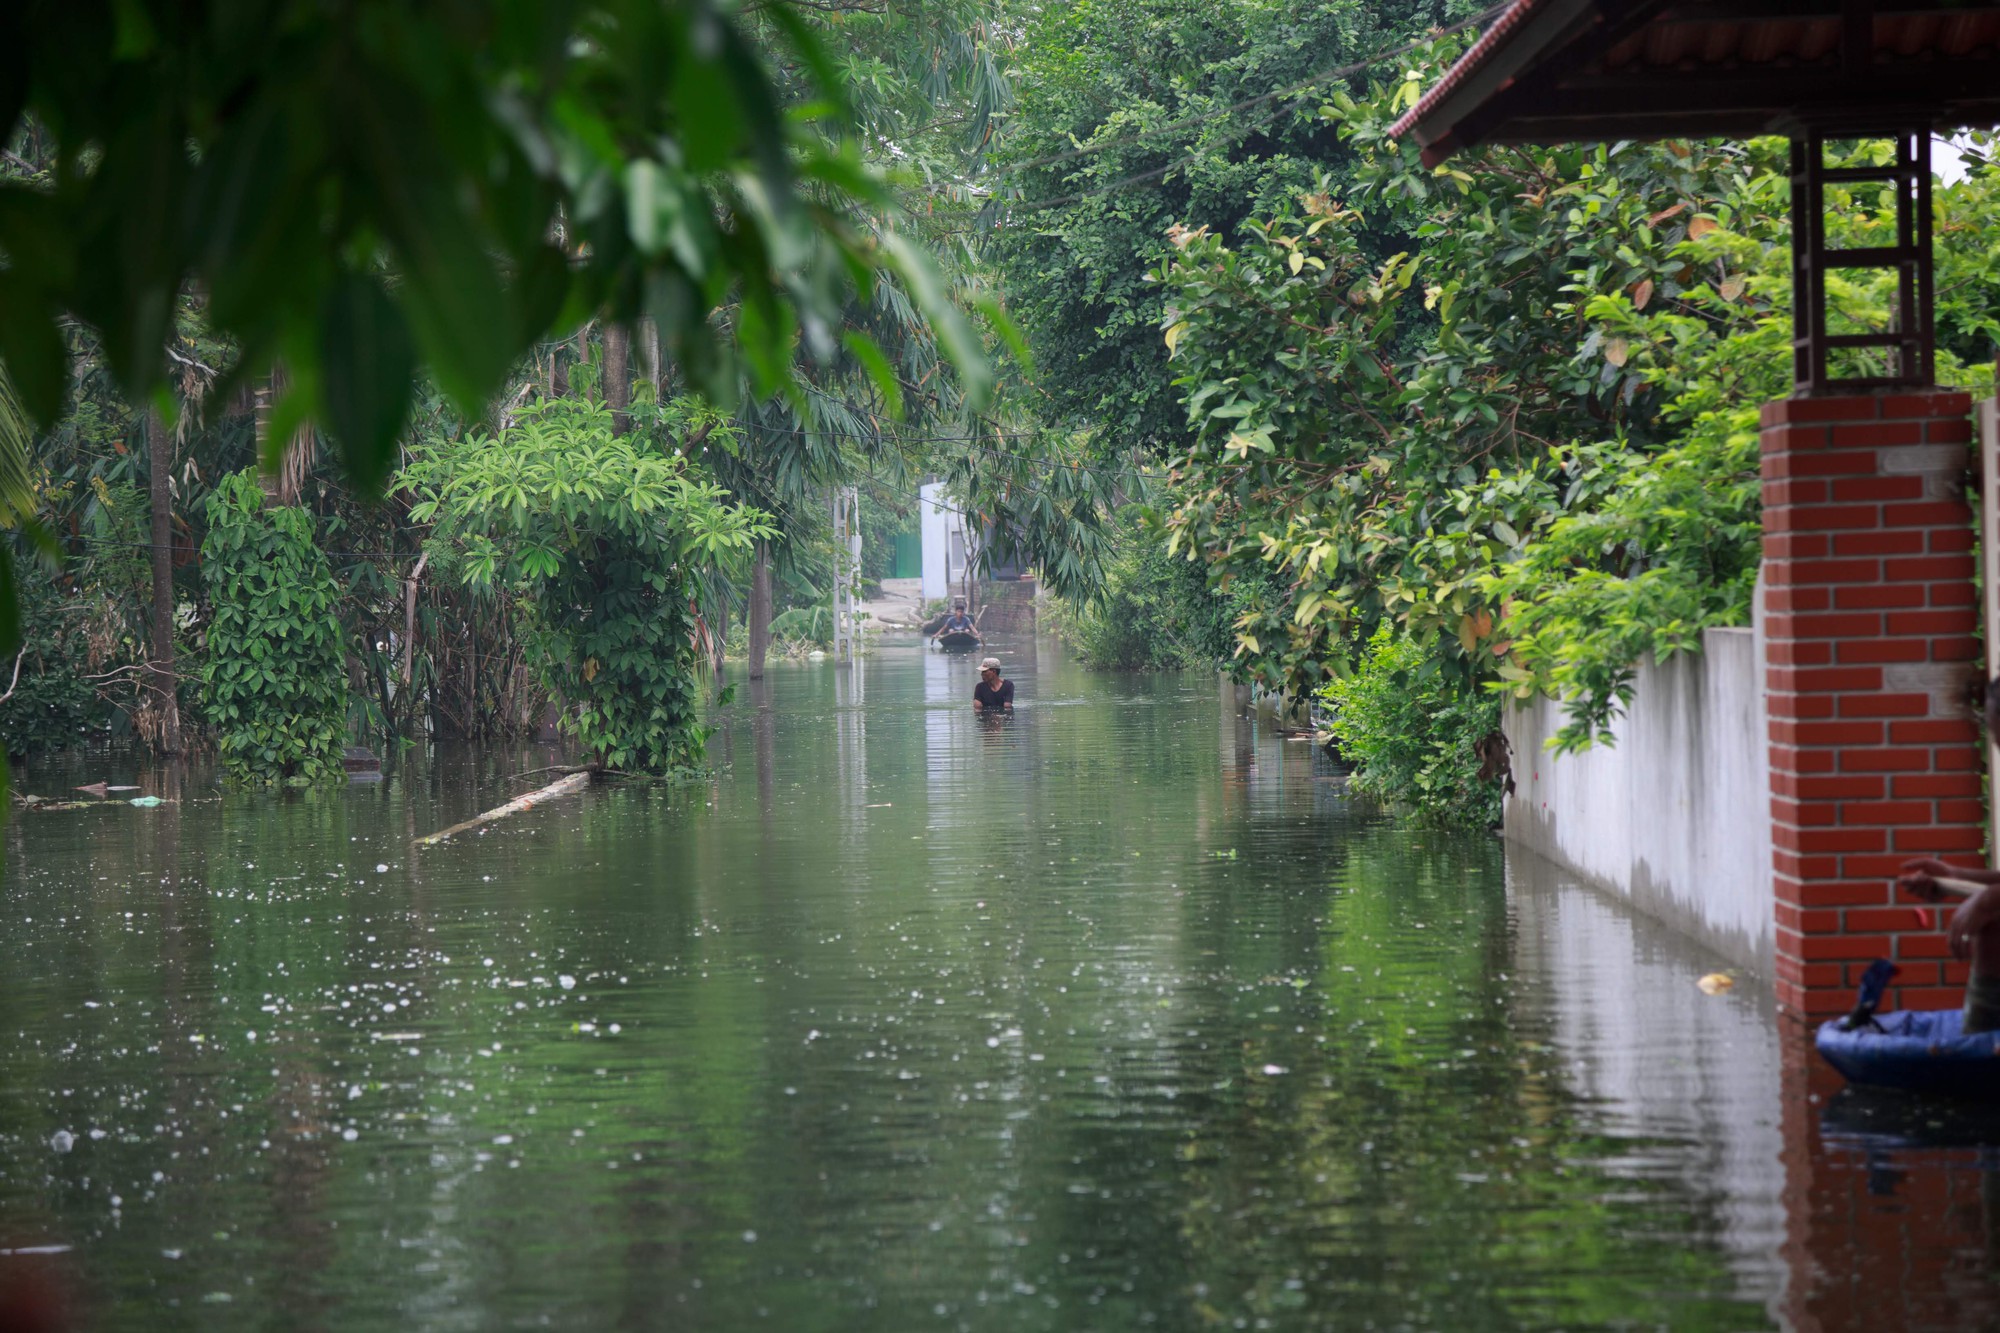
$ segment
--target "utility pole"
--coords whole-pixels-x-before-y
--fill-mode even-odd
[[[770,624],[772,616],[772,593],[769,544],[760,540],[754,547],[751,584],[746,614],[749,659],[748,674],[750,679],[757,680],[764,677],[770,639]]]
[[[856,596],[860,573],[862,545],[858,507],[858,489],[852,485],[834,490],[832,502],[835,556],[833,587],[833,657],[854,660],[857,656],[857,625]]]
[[[160,713],[159,749],[166,754],[180,754],[184,748],[178,708],[174,636],[175,602],[172,585],[171,477],[173,441],[157,408],[147,412],[146,427],[148,451],[152,582],[150,674]]]

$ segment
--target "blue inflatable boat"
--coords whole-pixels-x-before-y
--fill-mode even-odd
[[[1961,1032],[1962,1011],[1956,1010],[1902,1011],[1876,1016],[1850,1030],[1843,1030],[1844,1020],[1830,1020],[1819,1027],[1815,1043],[1820,1053],[1853,1084],[1986,1100],[2000,1100],[2000,1030],[1967,1036]]]

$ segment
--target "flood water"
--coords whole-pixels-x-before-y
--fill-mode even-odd
[[[144,773],[127,760],[73,758],[16,773],[19,787],[51,795],[93,778],[139,782],[176,803],[15,817],[9,827],[0,934],[0,1279],[33,1271],[81,1296],[84,1326],[108,1329],[1054,1329],[1991,1328],[2000,1215],[1977,1128],[1855,1104],[1805,1058],[1754,980],[1712,997],[1693,983],[1720,960],[1488,837],[1416,832],[1349,798],[1324,756],[1237,715],[1211,676],[1094,676],[1026,639],[1001,647],[1022,702],[1008,722],[971,716],[972,663],[889,643],[857,667],[787,663],[736,701],[711,742],[714,779],[694,786],[610,785],[419,853],[412,840],[525,788],[507,775],[553,762],[548,751],[413,754],[384,783],[295,795],[223,793],[208,772]]]

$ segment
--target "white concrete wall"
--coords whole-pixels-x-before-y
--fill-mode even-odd
[[[927,601],[945,599],[955,590],[960,570],[954,568],[951,559],[951,535],[955,529],[962,530],[962,523],[955,511],[950,508],[943,483],[929,483],[920,488],[921,503],[919,516],[922,553],[922,598]]]
[[[1507,708],[1503,725],[1512,746],[1516,793],[1505,802],[1504,829],[1508,841],[1540,854],[1699,940],[1731,961],[1766,978],[1771,975],[1774,931],[1768,754],[1760,638],[1752,629],[1710,629],[1702,653],[1640,667],[1633,704],[1614,727],[1617,744],[1557,758],[1543,747],[1563,722],[1562,706],[1545,698]]]

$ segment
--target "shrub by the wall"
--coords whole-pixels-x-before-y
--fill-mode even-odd
[[[1341,753],[1358,767],[1352,782],[1354,789],[1395,803],[1426,824],[1474,828],[1491,826],[1500,816],[1500,783],[1480,778],[1479,742],[1499,727],[1499,699],[1443,668],[1439,658],[1416,639],[1396,635],[1385,622],[1368,641],[1355,673],[1324,685],[1320,697],[1333,711],[1333,728]]]
[[[1209,587],[1206,565],[1168,554],[1163,537],[1149,527],[1139,506],[1129,506],[1120,513],[1116,556],[1106,564],[1101,597],[1087,604],[1052,598],[1049,623],[1090,667],[1117,670],[1148,670],[1213,667],[1222,664],[1234,646],[1231,601]]]

